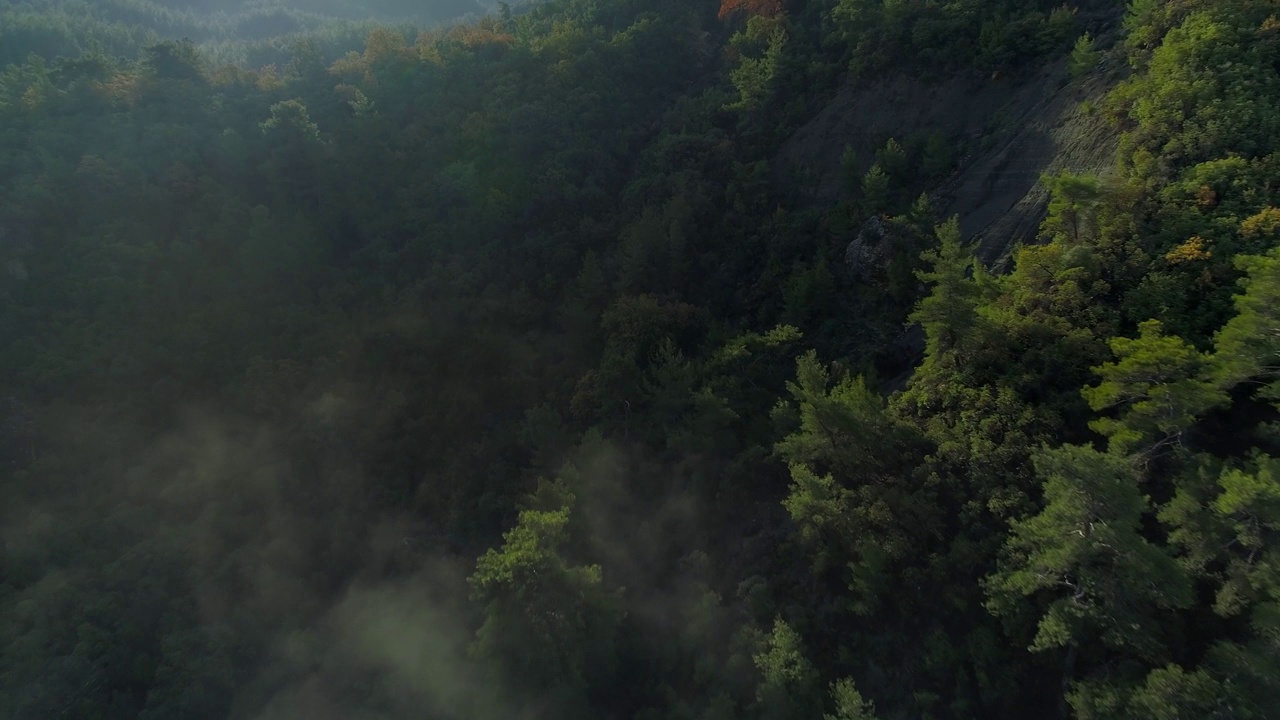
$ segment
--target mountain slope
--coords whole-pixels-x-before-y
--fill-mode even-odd
[[[185,42],[150,43],[137,61],[99,54],[10,65],[0,72],[0,628],[0,708],[16,717],[155,718],[670,718],[1267,718],[1280,703],[1275,664],[1278,293],[1280,32],[1271,4],[1244,0],[1145,2],[801,0],[556,0],[431,31],[370,28],[355,51],[332,59],[322,43],[294,43],[268,68],[223,63]]]

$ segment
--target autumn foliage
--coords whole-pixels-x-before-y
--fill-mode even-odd
[[[734,14],[744,12],[752,16],[760,16],[771,18],[778,16],[782,11],[782,0],[722,0],[718,16],[722,19]]]
[[[511,46],[514,42],[514,37],[508,33],[503,32],[491,23],[483,23],[471,25],[460,25],[449,31],[447,37],[460,43],[465,47],[471,49],[490,46]]]

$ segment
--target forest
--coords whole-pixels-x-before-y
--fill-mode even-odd
[[[1280,0],[546,0],[514,3],[388,0],[0,0],[0,718],[114,720],[980,720],[1267,720],[1280,714]]]
[[[204,56],[213,63],[246,65],[257,68],[289,61],[288,45],[305,38],[318,38],[329,53],[340,54],[363,47],[368,32],[379,24],[426,26],[482,17],[493,5],[486,0],[0,0],[0,65],[24,62],[32,53],[48,60],[78,56],[91,51],[122,57],[137,57],[145,48],[165,40],[189,39],[200,44]]]

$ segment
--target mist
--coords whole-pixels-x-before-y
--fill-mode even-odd
[[[304,41],[319,42],[329,60],[361,47],[368,32],[378,25],[393,25],[407,32],[472,21],[494,11],[497,5],[486,0],[300,0],[293,2],[246,0],[5,0],[0,3],[0,63],[20,62],[33,53],[51,60],[92,51],[133,58],[141,55],[146,46],[162,41],[193,40],[210,59],[256,67],[287,62],[286,47]]]
[[[1277,664],[1280,290],[1280,24],[1268,3],[1092,0],[552,0],[506,3],[471,0],[0,0],[0,720],[872,720],[1273,718],[1280,701]]]

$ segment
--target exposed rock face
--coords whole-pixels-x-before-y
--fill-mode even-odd
[[[943,216],[959,215],[964,236],[977,240],[977,255],[989,266],[1004,266],[1014,245],[1035,240],[1050,197],[1039,180],[1041,175],[1066,170],[1077,173],[1108,174],[1115,165],[1117,137],[1098,112],[1083,110],[1082,103],[1100,100],[1118,78],[1106,66],[1081,82],[1064,86],[1065,69],[1059,65],[1047,68],[1005,109],[1006,117],[999,122],[1003,129],[992,146],[963,165],[960,171],[934,193],[936,207],[943,208]]]
[[[959,170],[931,194],[942,218],[958,214],[966,239],[976,240],[978,256],[989,266],[1003,265],[1016,243],[1033,241],[1046,211],[1048,195],[1039,182],[1041,174],[1061,171],[1107,173],[1114,165],[1117,138],[1098,113],[1082,110],[1082,102],[1099,100],[1121,76],[1118,68],[1101,66],[1090,77],[1068,84],[1064,60],[1019,79],[968,76],[934,83],[900,76],[849,85],[782,147],[774,166],[788,177],[801,204],[833,204],[842,198],[841,150],[847,145],[855,150],[860,172],[865,171],[887,139],[938,132],[971,152],[959,161]],[[877,258],[867,249],[878,227],[868,222],[845,256],[855,273]]]
[[[877,215],[867,220],[846,249],[845,262],[849,270],[859,279],[869,279],[879,277],[887,269],[895,250],[914,244],[913,239],[899,226],[882,216]]]
[[[974,75],[933,83],[903,75],[898,75],[867,82],[849,83],[839,90],[831,102],[783,144],[773,166],[799,181],[794,186],[802,203],[831,204],[840,200],[842,190],[841,154],[846,145],[854,150],[860,175],[874,162],[874,154],[890,137],[903,141],[912,135],[938,132],[959,143],[975,140],[988,130],[996,110],[1010,102],[1017,88],[1006,81],[993,81]]]
[[[1113,171],[1118,138],[1099,113],[1083,109],[1084,102],[1097,104],[1123,75],[1123,68],[1104,64],[1080,81],[1068,83],[1065,59],[1023,77],[967,76],[932,82],[901,75],[845,85],[830,102],[784,144],[772,164],[778,181],[793,191],[793,198],[799,205],[833,205],[845,198],[842,152],[846,145],[854,149],[858,173],[865,172],[889,137],[902,140],[938,132],[966,153],[958,159],[956,171],[929,194],[940,217],[958,216],[964,237],[976,243],[977,256],[990,268],[1004,270],[1014,246],[1035,241],[1047,208],[1048,194],[1039,181],[1043,174],[1062,171],[1103,174]],[[895,253],[913,241],[910,231],[878,215],[866,221],[846,246],[845,265],[855,278],[874,281],[883,275]],[[924,336],[919,327],[911,327],[884,348],[885,370],[902,370],[883,385],[886,391],[901,389],[923,353]]]

